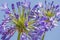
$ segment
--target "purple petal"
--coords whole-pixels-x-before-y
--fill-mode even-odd
[[[59,6],[60,5],[56,5],[56,10]]]
[[[15,8],[14,4],[10,5],[12,6],[12,9],[16,9]]]
[[[15,3],[17,4],[17,8],[18,7],[20,6],[20,2]]]

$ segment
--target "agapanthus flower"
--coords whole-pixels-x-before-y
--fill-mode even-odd
[[[3,18],[1,25],[0,23],[0,33],[2,36],[2,38],[0,39],[5,40],[10,40],[10,39],[14,34],[17,30],[18,34],[17,40],[44,40],[44,36],[46,31],[50,30],[56,26],[57,26],[57,22],[60,21],[60,18],[57,16],[60,16],[60,12],[59,5],[54,5],[54,1],[51,2],[53,3],[47,3],[47,1],[45,1],[45,5],[44,5],[40,2],[36,4],[32,9],[30,6],[30,2],[29,2],[25,0],[24,2],[16,2],[17,7],[18,11],[19,12],[16,12],[15,5],[14,3],[11,4],[12,10],[12,11],[9,9],[7,3],[3,4],[3,7],[2,5],[1,10],[5,12],[6,15],[4,16],[4,20]]]
[[[37,19],[35,20],[37,20],[35,24],[33,25],[36,26],[38,26],[36,27],[40,26],[44,28],[44,27],[49,28],[55,27],[56,26],[55,23],[56,25],[59,20],[60,22],[60,18],[57,16],[60,15],[59,11],[60,13],[59,5],[54,5],[52,0],[52,3],[47,3],[45,0],[45,5],[42,5],[42,7],[38,7],[41,5],[37,4],[39,5],[34,9],[36,10],[33,10],[34,15],[38,16],[37,15],[37,13],[39,17],[37,18],[36,16]],[[34,13],[34,11],[35,11],[35,12]]]
[[[31,17],[35,20],[36,20],[34,24],[33,23],[33,28],[34,26],[37,31],[39,29],[41,31],[43,31],[43,33],[42,40],[44,40],[44,36],[46,31],[50,30],[55,27],[58,26],[58,22],[60,21],[60,16],[59,18],[60,14],[60,7],[57,3],[57,5],[54,4],[54,1],[52,1],[52,3],[45,1],[45,4],[44,5],[41,3],[40,2],[35,5],[31,11],[31,12],[30,16],[31,14],[30,18]],[[32,17],[32,15],[33,15],[33,16]],[[36,38],[36,40],[37,40],[37,39]],[[38,31],[38,32],[39,32],[39,31]]]
[[[43,31],[40,31],[40,30],[36,30],[37,33],[35,33],[35,28],[31,26],[33,26],[32,24],[34,24],[35,20],[32,20],[32,18],[29,17],[31,12],[30,11],[32,10],[30,9],[30,2],[28,2],[25,0],[25,2],[16,2],[16,4],[18,9],[18,13],[16,12],[15,5],[14,3],[11,4],[11,7],[12,7],[12,11],[8,7],[7,3],[3,4],[2,9],[1,10],[5,12],[6,15],[4,16],[4,18],[1,24],[0,24],[0,34],[2,34],[2,38],[1,38],[2,40],[9,40],[13,35],[17,31],[18,32],[18,37],[17,37],[17,40],[28,40],[29,39],[29,40],[33,40],[34,39],[34,40],[37,40],[38,39],[38,35],[41,37],[41,35],[42,35]],[[36,34],[37,36],[32,38],[33,35],[35,35]],[[37,31],[39,31],[38,33]],[[7,15],[9,15],[7,16]],[[34,34],[32,35],[32,34]],[[29,38],[27,39],[27,38]],[[32,35],[32,36],[31,36]],[[37,38],[36,38],[37,37]]]

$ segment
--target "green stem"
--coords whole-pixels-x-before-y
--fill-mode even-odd
[[[18,36],[17,40],[20,40],[20,36],[21,34],[22,33],[18,32]]]
[[[45,34],[45,32],[42,37],[42,40],[44,40]]]

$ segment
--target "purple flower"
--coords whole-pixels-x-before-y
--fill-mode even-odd
[[[2,20],[2,23],[0,25],[0,34],[2,35],[1,39],[4,40],[8,40],[13,36],[16,31],[18,32],[18,35],[17,40],[29,40],[27,39],[32,40],[42,40],[43,36],[44,38],[45,32],[48,32],[46,31],[50,30],[56,26],[57,26],[58,23],[56,22],[59,22],[60,20],[60,17],[57,16],[60,16],[60,11],[56,11],[59,10],[60,10],[59,8],[60,6],[58,5],[54,5],[54,1],[51,2],[53,3],[47,3],[49,2],[45,1],[45,6],[40,2],[33,6],[35,7],[31,8],[30,7],[30,2],[29,2],[25,0],[24,2],[17,2],[16,4],[18,9],[18,12],[16,12],[17,10],[15,10],[15,5],[13,4],[11,4],[12,10],[11,12],[10,10],[7,5],[8,4],[3,4],[2,8],[1,6],[2,12],[3,10],[6,14],[10,14],[9,15],[5,17],[4,15],[4,18],[6,19]],[[26,11],[26,9],[27,9],[27,10]],[[13,13],[13,14],[12,15],[12,13]],[[59,21],[58,21],[58,20],[59,20]]]
[[[1,23],[1,25],[0,25],[0,34],[2,34],[2,37],[1,38],[2,40],[9,40],[14,34],[16,32],[16,29],[18,31],[18,37],[17,40],[20,40],[21,39],[21,40],[24,40],[28,38],[30,40],[31,39],[31,36],[30,37],[28,33],[33,29],[33,30],[36,30],[32,27],[33,25],[32,25],[34,22],[33,20],[30,20],[28,21],[28,20],[31,16],[29,17],[30,14],[31,12],[29,11],[29,14],[27,14],[28,10],[31,10],[29,9],[30,8],[30,2],[27,2],[27,1],[21,3],[21,5],[20,2],[17,2],[17,7],[19,7],[19,6],[22,7],[21,9],[18,9],[18,13],[17,14],[15,8],[14,4],[11,5],[12,6],[12,10],[13,12],[10,11],[9,8],[7,7],[7,5],[5,5],[1,7],[5,7],[5,9],[2,10],[6,13],[9,14],[7,17],[4,17],[5,19],[3,20],[3,22]],[[19,12],[21,10],[21,12]],[[13,15],[12,13],[14,13]],[[24,37],[22,37],[23,35]],[[28,9],[28,10],[25,9]],[[32,21],[32,24],[31,21]],[[39,34],[42,35],[42,34]],[[26,33],[24,34],[24,33]],[[20,35],[22,35],[20,36]],[[5,6],[6,6],[6,7]],[[9,13],[10,13],[10,14]],[[37,16],[37,15],[36,15]],[[34,16],[33,16],[34,17]]]
[[[17,7],[19,7],[21,3],[19,2],[15,3],[17,4]]]
[[[37,39],[41,40],[42,38],[41,39],[42,35],[43,37],[44,31],[39,29],[35,29],[34,31],[30,31],[29,34],[29,35],[32,39],[33,40],[39,40]]]
[[[21,5],[25,8],[31,9],[30,8],[30,2],[26,0],[23,2],[21,2]]]
[[[13,3],[12,6],[11,4],[13,11],[15,8],[15,7]]]
[[[7,5],[9,4],[5,3],[0,7],[1,10],[5,10],[8,9]]]
[[[6,14],[10,14],[10,8],[9,10],[8,5],[9,4],[5,3],[1,6],[3,7],[0,7],[0,8],[3,12],[4,10]]]
[[[12,37],[10,36],[14,36],[13,35],[15,31],[14,32],[15,29],[11,27],[9,28],[7,28],[3,34],[1,35],[3,35],[1,39],[4,40],[8,40]]]
[[[41,2],[41,9],[40,6],[40,2],[39,4],[34,6],[32,10],[33,12],[30,13],[34,15],[32,16],[31,17],[33,17],[33,20],[34,19],[38,18],[36,19],[38,20],[35,20],[35,23],[32,25],[37,28],[37,27],[41,29],[42,30],[48,31],[50,28],[50,30],[56,26],[57,26],[58,20],[60,20],[60,17],[56,16],[60,14],[59,13],[60,11],[59,11],[56,10],[59,9],[60,10],[59,7],[59,5],[54,5],[54,1],[51,2],[53,3],[47,3],[49,2],[45,1],[45,7]],[[37,18],[37,15],[39,17]],[[34,18],[33,16],[35,16]],[[36,12],[37,12],[37,13],[36,14]],[[37,14],[38,12],[38,15]]]

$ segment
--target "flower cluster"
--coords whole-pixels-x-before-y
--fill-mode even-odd
[[[6,3],[2,5],[2,7],[0,7],[2,11],[4,11],[6,13],[6,16],[4,16],[4,19],[2,20],[2,23],[0,24],[0,34],[2,35],[2,38],[1,38],[2,40],[9,40],[14,34],[17,31],[18,32],[18,37],[17,37],[17,40],[43,40],[44,39],[44,36],[46,31],[51,30],[53,28],[58,25],[57,24],[60,21],[60,17],[59,16],[60,16],[60,9],[59,9],[59,5],[54,5],[54,1],[52,1],[52,3],[47,3],[47,1],[45,1],[45,5],[42,4],[42,3],[39,2],[39,3],[37,3],[33,8],[30,7],[30,4],[32,4],[29,2],[25,0],[24,2],[16,2],[17,8],[18,9],[18,12],[16,12],[15,5],[12,2],[11,7],[12,7],[12,11],[8,8],[8,4]],[[8,16],[7,16],[8,15]]]

